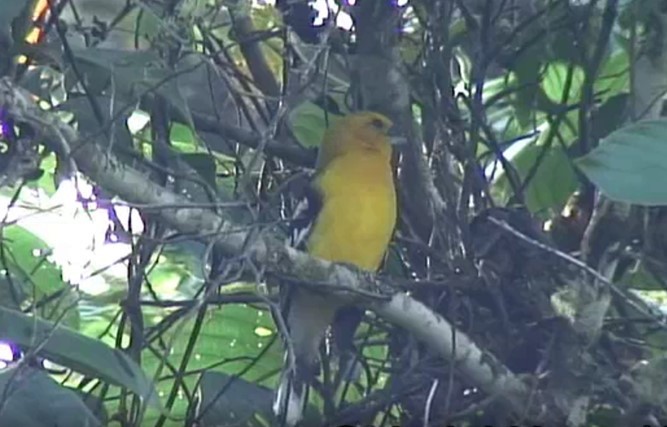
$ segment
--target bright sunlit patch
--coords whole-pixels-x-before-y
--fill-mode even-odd
[[[463,391],[463,395],[465,396],[469,396],[477,393],[478,391],[478,389],[476,388],[468,388]]]
[[[331,12],[336,18],[336,26],[349,31],[353,25],[352,17],[347,13],[343,11],[339,11],[340,7],[334,0],[317,0],[312,3],[313,7],[317,12],[317,16],[313,22],[314,26],[320,26],[324,24],[325,20],[329,17]],[[355,1],[348,1],[348,4],[353,5]]]
[[[82,291],[94,295],[106,292],[109,288],[109,277],[122,278],[126,276],[126,266],[118,260],[124,259],[132,250],[128,243],[109,241],[107,232],[111,223],[109,217],[110,201],[97,200],[92,186],[83,177],[79,176],[74,179],[62,181],[54,194],[50,197],[40,190],[24,190],[21,194],[21,204],[14,205],[7,215],[7,221],[17,221],[17,225],[24,228],[44,241],[49,249],[48,260],[61,268],[63,281],[78,285]],[[5,215],[10,199],[5,197],[0,200],[0,215]],[[143,228],[141,218],[136,215],[133,219],[133,228],[138,231]],[[43,256],[45,251],[41,251],[32,255]],[[126,209],[125,219],[130,212]],[[98,206],[103,203],[105,208]]]
[[[129,131],[133,134],[135,134],[141,130],[144,129],[150,120],[150,116],[146,113],[142,111],[136,110],[127,118],[127,124]]]
[[[114,207],[119,221],[126,230],[130,230],[130,226],[131,224],[132,234],[140,234],[144,231],[142,219],[138,211],[127,206],[122,205],[118,205]]]
[[[0,341],[0,363],[5,362],[9,362],[13,361],[14,355],[13,349],[11,345],[7,342],[3,341]]]
[[[267,337],[273,335],[273,331],[265,327],[260,326],[256,328],[255,328],[254,332],[257,336],[262,337]]]
[[[313,26],[321,26],[329,16],[330,13],[337,14],[336,22],[336,26],[343,29],[348,30],[352,28],[354,23],[352,17],[347,13],[343,11],[339,12],[340,6],[335,0],[314,0],[311,3],[317,14],[316,18],[314,19]],[[273,0],[254,0],[253,5],[265,5],[274,6],[276,2]],[[396,6],[403,7],[408,4],[408,0],[394,0]],[[347,5],[352,6],[356,5],[356,0],[346,0]]]

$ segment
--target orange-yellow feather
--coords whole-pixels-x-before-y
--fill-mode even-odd
[[[330,261],[350,263],[366,270],[374,271],[379,267],[392,235],[396,220],[396,197],[391,166],[391,146],[386,131],[392,125],[385,117],[375,113],[360,113],[343,119],[324,138],[315,185],[322,198],[322,206],[307,244],[307,251],[313,255]],[[378,130],[379,122],[384,126]]]

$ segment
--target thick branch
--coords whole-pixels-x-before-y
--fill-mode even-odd
[[[153,206],[164,221],[177,230],[207,240],[214,238],[219,249],[229,255],[245,254],[253,261],[264,266],[269,274],[293,276],[310,283],[335,284],[335,287],[322,286],[324,291],[335,293],[337,297],[369,307],[381,316],[411,332],[444,358],[453,362],[461,372],[490,394],[499,397],[517,414],[526,414],[530,393],[529,388],[491,355],[481,350],[464,334],[458,331],[442,317],[420,302],[401,292],[393,294],[388,298],[368,298],[368,292],[377,293],[380,284],[377,279],[364,273],[318,259],[284,245],[276,239],[266,234],[260,234],[254,239],[250,238],[247,228],[238,227],[209,210],[198,208],[159,208],[159,206],[188,206],[188,200],[152,182],[144,175],[122,163],[90,141],[82,141],[75,130],[48,112],[39,109],[28,92],[16,86],[5,77],[0,82],[0,108],[19,122],[27,123],[39,129],[46,140],[56,141],[56,146],[72,148],[68,151],[81,171],[102,186],[128,202]],[[549,416],[542,406],[540,417],[546,420]],[[538,421],[538,414],[532,414],[531,421]],[[541,401],[533,396],[533,402]]]
[[[280,87],[262,51],[260,41],[252,38],[253,34],[256,32],[250,14],[250,2],[241,0],[233,7],[230,10],[232,18],[232,25],[242,53],[257,86],[264,94],[272,98],[274,104],[280,95]]]
[[[314,151],[310,151],[295,145],[282,144],[273,140],[266,141],[266,143],[262,144],[262,136],[249,130],[236,126],[224,123],[203,114],[193,113],[193,120],[197,130],[205,132],[215,133],[220,136],[228,138],[242,145],[256,149],[263,145],[264,151],[269,154],[280,158],[291,163],[302,166],[310,167],[314,166],[316,156]]]

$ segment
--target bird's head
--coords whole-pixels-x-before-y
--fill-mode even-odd
[[[389,134],[393,124],[389,118],[379,113],[367,111],[350,114],[336,121],[334,125],[326,131],[320,150],[319,164],[326,163],[335,157],[351,153],[373,153],[380,155],[388,160],[391,154],[392,139]]]

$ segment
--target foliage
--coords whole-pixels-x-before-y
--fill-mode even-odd
[[[230,219],[256,237],[268,232],[282,237],[297,200],[294,182],[313,167],[312,154],[326,129],[341,113],[369,107],[388,113],[412,144],[396,155],[401,218],[383,270],[393,291],[406,291],[453,324],[511,371],[522,375],[573,425],[637,424],[667,418],[660,369],[666,330],[654,313],[663,308],[641,296],[667,290],[667,195],[663,181],[667,128],[662,118],[629,124],[640,116],[636,74],[646,54],[659,69],[664,27],[658,2],[538,0],[519,2],[412,0],[406,2],[359,2],[340,10],[353,16],[354,28],[303,26],[303,16],[311,18],[311,7],[246,1],[133,2],[93,0],[0,1],[0,74],[30,91],[45,111],[76,127],[82,140],[195,204]],[[160,211],[189,207],[129,205],[108,191],[122,186],[97,181],[91,196],[76,195],[78,209],[103,216],[102,246],[122,251],[109,265],[96,264],[79,286],[64,280],[47,244],[25,226],[25,218],[6,216],[1,225],[0,343],[21,349],[0,368],[0,424],[40,425],[274,425],[269,403],[285,355],[270,312],[277,304],[271,276],[244,253],[224,256],[214,247],[216,236],[186,236],[159,219]],[[323,346],[323,369],[309,401],[308,422],[371,425],[467,425],[532,422],[502,407],[452,362],[438,357],[423,343],[368,311],[355,337],[358,373],[342,376],[332,346]],[[40,207],[23,207],[30,193],[54,201],[64,177],[77,176],[61,144],[5,114],[1,105],[0,184],[10,212],[39,215]],[[408,104],[396,108],[401,90],[409,91]],[[387,78],[394,66],[402,71],[400,80]],[[31,43],[27,37],[37,27],[42,37]]]

